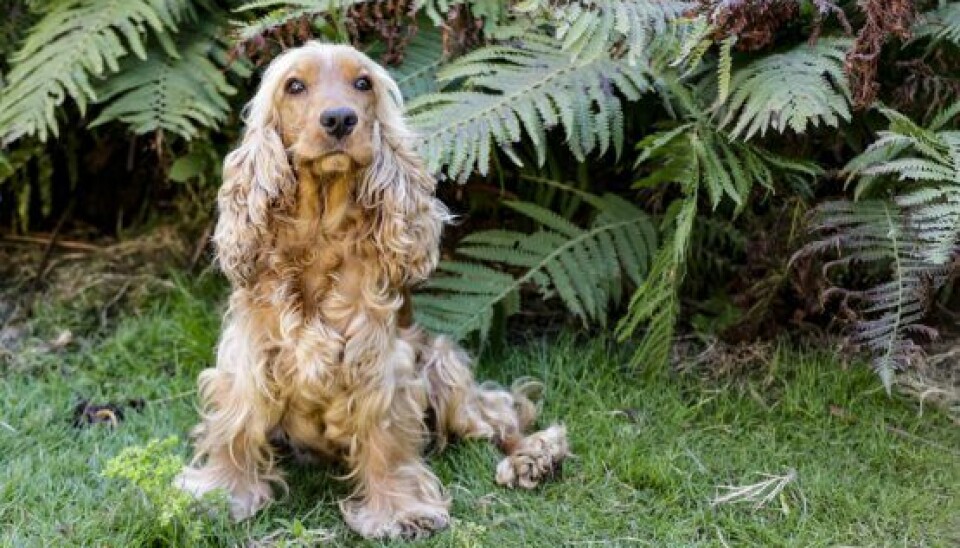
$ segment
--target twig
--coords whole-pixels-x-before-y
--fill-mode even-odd
[[[118,302],[128,290],[132,284],[132,280],[128,279],[120,289],[101,309],[100,313],[101,327],[107,326],[107,314],[110,308]]]
[[[706,467],[696,455],[688,448],[684,448],[685,453],[694,461],[698,468],[701,473],[708,473],[708,469]]]
[[[6,429],[15,434],[19,433],[16,429],[4,421],[0,421],[0,426],[1,426]]]
[[[194,271],[202,256],[204,251],[207,249],[214,226],[214,221],[210,221],[206,225],[202,234],[197,243],[191,258],[188,268],[190,272]]]
[[[892,433],[913,441],[922,443],[955,456],[960,457],[960,452],[954,450],[938,443],[910,433],[900,428],[888,425],[886,425],[886,429]]]
[[[61,230],[66,221],[72,213],[76,200],[72,199],[66,208],[54,228],[49,241],[46,246],[42,257],[37,268],[37,273],[33,283],[33,289],[34,293],[38,289],[43,277],[45,269],[51,255],[54,246]]]
[[[4,235],[0,241],[14,243],[51,245],[60,248],[91,252],[99,252],[104,249],[97,245],[79,241],[65,240],[57,238],[54,242],[54,238],[26,235]]]
[[[755,502],[754,510],[758,510],[782,493],[786,486],[796,480],[798,472],[794,469],[789,469],[786,474],[780,476],[768,474],[762,474],[768,479],[753,484],[740,486],[721,486],[727,490],[726,494],[716,496],[711,502],[712,506],[727,503],[744,502]]]
[[[722,531],[719,526],[715,526],[718,536],[722,546],[725,548],[729,548],[730,545],[727,542],[723,535]]]

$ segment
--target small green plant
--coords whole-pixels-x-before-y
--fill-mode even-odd
[[[251,541],[247,546],[256,547],[296,548],[316,546],[322,544],[331,543],[337,538],[334,531],[326,528],[307,528],[299,518],[288,519],[276,519],[274,522],[278,527],[266,536]]]
[[[142,493],[147,501],[155,510],[154,514],[160,526],[167,531],[182,535],[181,539],[190,544],[196,544],[200,540],[202,522],[196,519],[197,514],[194,510],[195,500],[188,494],[173,486],[173,479],[182,469],[184,465],[182,458],[173,452],[180,441],[174,435],[163,440],[153,439],[145,446],[135,446],[126,448],[108,462],[102,473],[107,478],[126,480],[136,486]]]
[[[483,546],[483,540],[488,528],[485,526],[474,522],[455,519],[453,521],[452,534],[455,545],[459,548],[475,548]]]

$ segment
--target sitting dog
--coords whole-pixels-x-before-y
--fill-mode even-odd
[[[507,455],[496,468],[496,480],[503,485],[532,488],[552,473],[568,453],[565,428],[559,425],[524,437],[537,412],[523,386],[510,391],[474,382],[468,357],[450,339],[425,333],[412,322],[409,288],[427,278],[437,265],[441,227],[450,214],[434,194],[435,182],[413,150],[413,136],[405,125],[399,88],[384,69],[350,46],[311,43],[280,55],[265,71],[260,88],[247,108],[242,143],[226,157],[218,196],[219,218],[213,237],[218,263],[233,287],[213,368],[202,371],[199,381],[203,420],[194,430],[195,459],[176,480],[179,487],[197,496],[215,489],[226,490],[235,519],[250,517],[272,499],[271,483],[284,483],[276,464],[275,440],[282,440],[299,452],[343,461],[355,490],[340,506],[347,525],[367,538],[420,537],[448,525],[449,500],[421,455],[432,433],[441,444],[450,437],[490,439]]]

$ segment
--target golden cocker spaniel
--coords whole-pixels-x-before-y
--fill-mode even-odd
[[[412,148],[413,136],[404,124],[400,91],[386,71],[351,46],[311,43],[280,55],[263,74],[261,86],[246,110],[246,127],[241,144],[226,157],[218,200],[219,218],[213,238],[220,267],[232,283],[232,291],[217,352],[217,365],[199,375],[202,421],[194,430],[196,456],[176,480],[179,487],[197,496],[218,488],[228,491],[232,514],[239,520],[251,516],[272,499],[271,483],[284,483],[276,464],[276,445],[280,440],[297,454],[333,458],[344,462],[355,491],[340,506],[348,526],[367,538],[418,537],[447,526],[449,499],[421,456],[432,427],[441,445],[449,436],[492,439],[507,455],[495,469],[498,484],[531,488],[548,476],[568,453],[565,428],[557,425],[525,437],[523,433],[537,414],[522,385],[511,391],[473,381],[468,356],[447,338],[426,334],[412,323],[408,288],[428,277],[437,265],[440,230],[450,214],[434,195],[435,183]]]

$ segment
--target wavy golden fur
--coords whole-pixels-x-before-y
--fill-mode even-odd
[[[271,483],[284,484],[274,455],[279,441],[299,454],[339,459],[347,465],[354,492],[341,506],[347,525],[365,537],[416,537],[447,526],[449,499],[421,456],[430,433],[424,417],[431,413],[438,441],[456,437],[492,439],[507,454],[495,473],[500,484],[533,488],[567,456],[566,430],[560,425],[525,437],[523,432],[537,414],[524,384],[510,391],[474,382],[467,355],[446,338],[427,334],[411,323],[408,288],[428,277],[436,266],[441,228],[449,212],[434,195],[435,183],[412,148],[413,137],[403,122],[400,91],[385,70],[351,47],[310,43],[279,56],[264,73],[259,91],[248,106],[243,141],[225,160],[223,184],[218,197],[219,219],[214,236],[217,259],[233,287],[217,352],[217,366],[200,373],[202,420],[194,431],[196,459],[177,479],[178,486],[198,496],[220,487],[228,492],[234,517],[249,517],[272,499]]]

